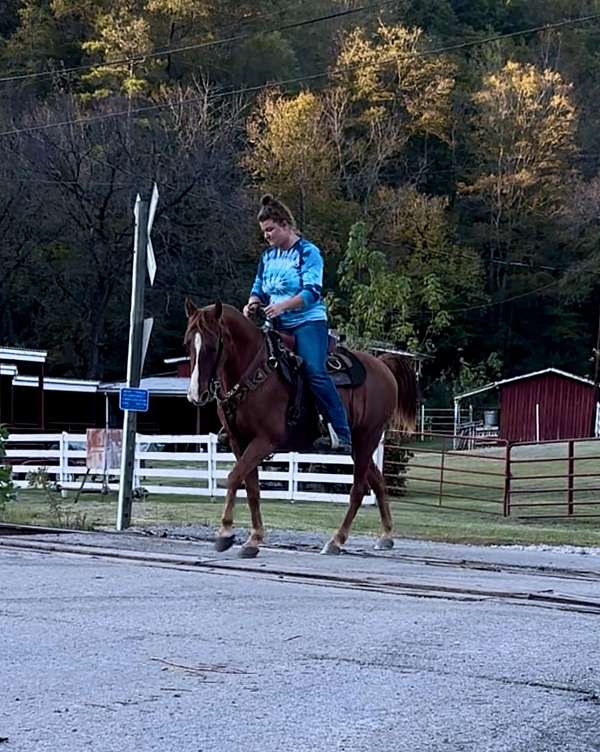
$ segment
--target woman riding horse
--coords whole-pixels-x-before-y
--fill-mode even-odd
[[[291,211],[284,203],[267,194],[262,199],[258,217],[260,228],[269,246],[262,254],[257,273],[244,314],[249,318],[253,306],[264,305],[264,312],[279,331],[293,335],[295,339],[295,350],[302,359],[305,375],[319,410],[329,422],[331,441],[323,437],[315,441],[314,448],[348,454],[352,453],[352,441],[346,411],[331,377],[326,372],[328,337],[327,309],[323,300],[323,258],[318,247],[298,234]]]

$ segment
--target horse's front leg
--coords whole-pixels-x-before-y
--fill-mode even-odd
[[[252,517],[252,531],[251,540],[255,533],[262,539],[263,532],[259,504],[257,467],[261,461],[273,451],[274,447],[272,443],[262,438],[255,438],[249,444],[238,459],[227,480],[227,492],[221,522],[214,545],[218,551],[225,551],[234,544],[233,523],[233,514],[237,492],[249,475],[248,481],[248,499]],[[258,552],[257,537],[255,537],[253,545],[255,549],[253,553],[248,549],[245,555],[256,556]]]
[[[263,541],[264,537],[264,530],[260,506],[260,489],[258,475],[258,469],[256,468],[245,477],[245,485],[251,518],[251,528],[249,537],[240,550],[240,555],[244,558],[253,558],[258,555],[260,545]]]

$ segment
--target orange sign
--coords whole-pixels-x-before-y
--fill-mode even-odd
[[[116,469],[120,468],[122,448],[122,429],[87,429],[86,440],[86,465],[90,470],[103,471],[106,469]]]

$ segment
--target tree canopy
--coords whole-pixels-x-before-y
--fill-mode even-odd
[[[356,340],[377,339],[432,354],[429,378],[464,379],[465,362],[473,375],[501,362],[505,376],[554,365],[585,375],[593,372],[590,357],[596,338],[600,286],[599,221],[600,104],[595,94],[600,78],[600,0],[544,2],[540,0],[399,0],[366,10],[352,0],[291,2],[210,0],[7,0],[0,4],[0,265],[0,344],[47,348],[56,374],[109,378],[123,376],[127,339],[134,199],[156,179],[162,195],[154,231],[159,274],[146,302],[156,322],[147,368],[160,372],[163,358],[179,352],[186,294],[203,304],[219,298],[240,306],[248,294],[261,245],[254,218],[260,193],[268,189],[289,202],[303,232],[322,247],[326,262],[326,282],[333,323]]]

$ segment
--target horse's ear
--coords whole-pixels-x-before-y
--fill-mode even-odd
[[[189,318],[198,310],[197,308],[190,298],[186,298],[185,301],[185,312],[187,317]]]
[[[214,313],[216,322],[220,321],[223,311],[222,303],[219,299],[215,304],[215,309]]]

